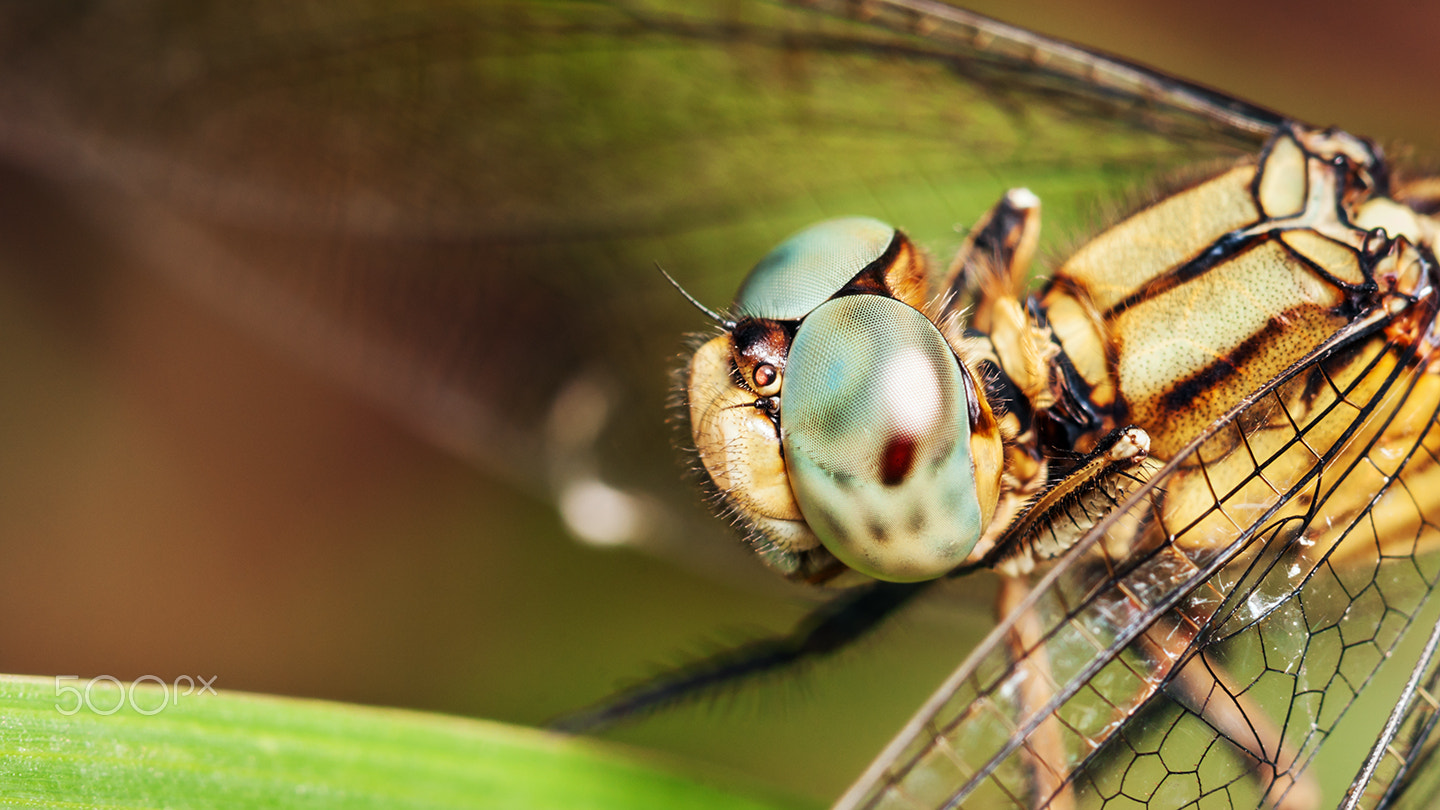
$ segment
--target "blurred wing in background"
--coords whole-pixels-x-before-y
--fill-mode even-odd
[[[651,269],[657,261],[718,307],[733,282],[775,237],[821,217],[861,212],[889,219],[943,252],[959,241],[957,231],[1009,186],[1033,185],[1063,213],[1065,196],[1091,198],[1164,169],[1258,143],[1263,120],[1220,121],[1170,110],[1156,87],[1088,90],[1057,57],[1035,59],[1033,42],[983,56],[952,31],[927,29],[926,38],[767,3],[485,3],[235,6],[154,3],[27,5],[8,14],[0,149],[25,170],[67,182],[97,221],[179,284],[366,392],[431,440],[494,471],[571,499],[572,529],[595,540],[655,542],[681,535],[665,503],[689,494],[676,483],[661,408],[678,335],[696,322]]]

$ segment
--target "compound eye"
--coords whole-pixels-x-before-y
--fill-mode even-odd
[[[896,228],[874,219],[858,217],[826,221],[796,233],[771,251],[752,269],[737,294],[734,307],[741,319],[797,320],[805,317],[815,308],[838,292],[860,272],[883,256],[896,236]]]
[[[795,497],[809,527],[838,559],[861,573],[884,581],[917,581],[939,577],[965,561],[981,535],[982,525],[970,448],[968,405],[959,362],[935,326],[918,311],[892,298],[852,294],[819,305],[799,327],[786,366],[781,424],[784,450]]]

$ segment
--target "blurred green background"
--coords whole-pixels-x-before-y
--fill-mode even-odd
[[[154,256],[96,223],[96,202],[15,138],[0,163],[0,581],[0,669],[13,673],[216,678],[221,688],[409,707],[533,724],[601,697],[617,686],[730,642],[790,627],[815,601],[745,561],[695,564],[627,548],[600,548],[572,540],[545,485],[532,475],[510,475],[493,456],[471,465],[419,438],[382,403],[329,375],[310,358],[223,316],[150,264]],[[1089,3],[1013,2],[980,9],[1016,23],[1141,60],[1315,122],[1418,145],[1418,154],[1440,154],[1434,119],[1440,96],[1440,12],[1397,2],[1359,12],[1352,4],[1217,3],[1179,5],[1097,0]],[[835,797],[985,630],[991,584],[981,579],[918,609],[841,658],[616,730],[613,738],[681,754],[820,801]],[[913,198],[891,195],[892,211],[845,211],[855,198],[784,207],[794,221],[746,224],[746,241],[726,245],[731,274],[687,279],[662,242],[638,242],[616,262],[643,276],[624,292],[628,308],[606,309],[616,290],[568,290],[593,305],[583,329],[544,319],[545,279],[502,341],[484,348],[507,356],[490,385],[522,389],[529,332],[567,327],[566,340],[581,340],[639,307],[670,308],[649,346],[672,358],[697,319],[649,273],[648,260],[661,259],[708,301],[719,302],[763,249],[815,214],[908,212],[935,190],[921,188]],[[673,537],[721,556],[736,541],[677,480],[684,463],[646,457],[651,477],[668,480]],[[651,381],[624,396],[622,410],[661,435],[667,368],[661,365],[628,371]],[[1072,210],[1046,213],[1051,249],[1068,241],[1104,207],[1082,188],[1070,188]],[[992,186],[933,214],[953,226],[969,223],[1013,176],[995,168]],[[927,240],[941,254],[959,240],[941,232]],[[1014,174],[1042,186],[1044,173]]]

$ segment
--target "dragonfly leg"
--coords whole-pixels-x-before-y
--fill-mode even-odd
[[[1175,665],[1175,651],[1190,648],[1195,625],[1172,618],[1153,627],[1141,636],[1136,646],[1158,685],[1168,675],[1159,690],[1202,719],[1252,761],[1256,768],[1255,776],[1266,789],[1267,800],[1278,810],[1313,810],[1321,805],[1322,795],[1312,773],[1292,771],[1299,755],[1264,709],[1247,693],[1236,686],[1223,669],[1208,659],[1203,651]]]
[[[1073,810],[1075,803],[1073,788],[1067,777],[1068,770],[1062,730],[1057,718],[1052,713],[1030,735],[1024,744],[1022,756],[1031,781],[1031,807],[1047,810]],[[1007,643],[1016,666],[1030,670],[1020,682],[1022,717],[1039,712],[1053,697],[1056,691],[1043,643],[1044,626],[1035,610],[1029,610],[1018,617]],[[997,600],[997,614],[1003,618],[1016,611],[1031,589],[1023,577],[1002,575]]]
[[[1029,189],[1017,188],[1009,191],[971,230],[968,238],[952,262],[941,285],[945,302],[938,319],[942,321],[971,307],[967,325],[977,332],[991,333],[995,302],[1023,299],[1027,285],[1030,265],[1038,244],[1040,224],[1040,201]]]
[[[934,583],[930,582],[912,583],[876,582],[843,594],[809,613],[791,632],[746,643],[652,677],[608,697],[597,704],[556,718],[548,724],[552,729],[575,733],[590,732],[750,681],[768,673],[788,669],[835,652],[864,637]]]
[[[1021,188],[1011,190],[976,224],[942,280],[939,291],[940,307],[932,319],[964,358],[991,360],[1031,407],[1047,408],[1055,403],[1050,387],[1052,359],[1061,352],[1051,333],[1027,307],[1025,290],[1040,230],[1040,201],[1031,191]]]

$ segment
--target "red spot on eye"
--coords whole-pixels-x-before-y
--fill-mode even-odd
[[[895,486],[903,481],[913,466],[917,444],[912,437],[902,435],[891,438],[882,452],[881,465],[881,481],[888,486]]]

